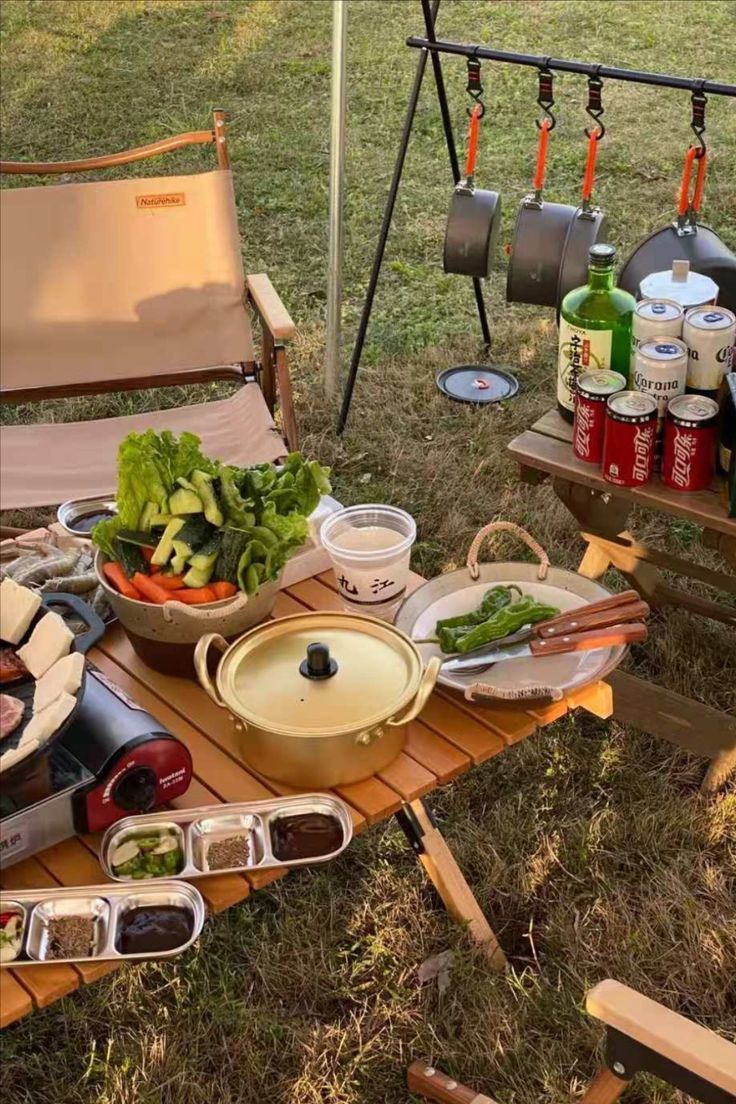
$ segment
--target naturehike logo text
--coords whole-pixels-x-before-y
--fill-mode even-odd
[[[136,205],[138,208],[151,209],[157,209],[184,206],[186,203],[185,193],[181,192],[177,193],[153,194],[136,196]]]

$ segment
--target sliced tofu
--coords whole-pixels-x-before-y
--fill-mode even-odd
[[[41,604],[41,596],[26,587],[20,585],[10,578],[5,578],[0,585],[0,638],[8,643],[18,644],[28,629]]]
[[[76,698],[68,693],[63,692],[51,704],[39,712],[34,714],[24,729],[19,746],[20,748],[32,743],[43,744],[54,734],[67,718],[76,705]]]
[[[17,654],[35,679],[40,679],[54,663],[69,653],[74,635],[59,615],[53,612],[47,612],[37,624],[28,642],[18,650]]]
[[[17,748],[7,751],[0,756],[0,773],[36,750],[38,746],[38,741],[31,741],[27,743],[21,742]]]
[[[36,684],[33,702],[33,710],[35,714],[48,706],[64,692],[71,695],[75,695],[80,687],[84,668],[84,656],[80,653],[75,652],[65,656],[52,665]]]

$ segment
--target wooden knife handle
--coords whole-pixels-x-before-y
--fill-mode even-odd
[[[545,655],[564,654],[575,652],[629,644],[646,639],[647,633],[647,626],[640,622],[632,622],[583,632],[560,635],[550,639],[538,639],[530,642],[530,649],[533,656],[540,657]]]
[[[575,633],[597,628],[604,628],[629,621],[646,619],[650,612],[649,606],[637,596],[635,600],[601,610],[595,610],[588,607],[581,607],[551,621],[539,624],[536,634],[541,640],[556,637],[566,633]]]
[[[440,1104],[497,1104],[492,1099],[474,1090],[455,1081],[439,1070],[425,1062],[414,1061],[407,1071],[407,1083],[410,1091]]]

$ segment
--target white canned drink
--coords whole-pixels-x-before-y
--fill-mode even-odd
[[[716,399],[722,378],[730,369],[736,343],[736,315],[725,307],[714,306],[694,308],[686,312],[683,328],[683,338],[689,349],[687,377],[687,391]]]
[[[632,386],[636,387],[633,379],[636,351],[643,342],[663,337],[681,338],[685,310],[675,300],[667,299],[648,298],[639,301],[636,305],[632,321],[632,349],[630,365],[630,373]]]
[[[676,396],[685,392],[688,361],[688,348],[682,340],[672,337],[643,342],[636,351],[634,369],[632,375],[632,386],[636,391],[649,395],[657,401],[657,424],[654,466],[657,471],[660,467],[665,418],[669,402]]]

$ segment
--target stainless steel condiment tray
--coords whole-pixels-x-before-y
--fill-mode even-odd
[[[352,819],[345,803],[329,794],[308,794],[291,797],[275,797],[264,801],[216,805],[132,816],[118,822],[107,830],[102,840],[99,859],[106,874],[115,881],[138,884],[158,880],[156,875],[138,876],[117,874],[112,865],[113,854],[125,843],[151,831],[181,833],[183,840],[184,863],[181,869],[167,877],[187,878],[234,872],[240,873],[278,867],[294,867],[326,862],[336,857],[347,847],[352,837]],[[299,815],[307,813],[321,813],[335,818],[341,826],[343,835],[342,845],[329,853],[290,861],[277,859],[273,852],[271,830],[278,817]],[[209,868],[208,853],[213,843],[241,835],[247,835],[249,847],[249,860],[246,864]]]
[[[20,952],[15,959],[2,963],[3,967],[17,968],[46,962],[61,963],[76,963],[94,961],[136,961],[174,957],[188,949],[200,935],[205,919],[205,906],[201,895],[195,887],[183,882],[162,880],[152,884],[123,885],[109,884],[87,887],[56,887],[47,889],[27,890],[0,894],[0,912],[20,910],[24,919]],[[123,916],[129,909],[162,905],[174,906],[189,910],[193,931],[185,942],[171,949],[127,954],[116,949]],[[92,921],[92,930],[89,954],[62,958],[51,954],[53,922],[65,917],[81,917]]]

